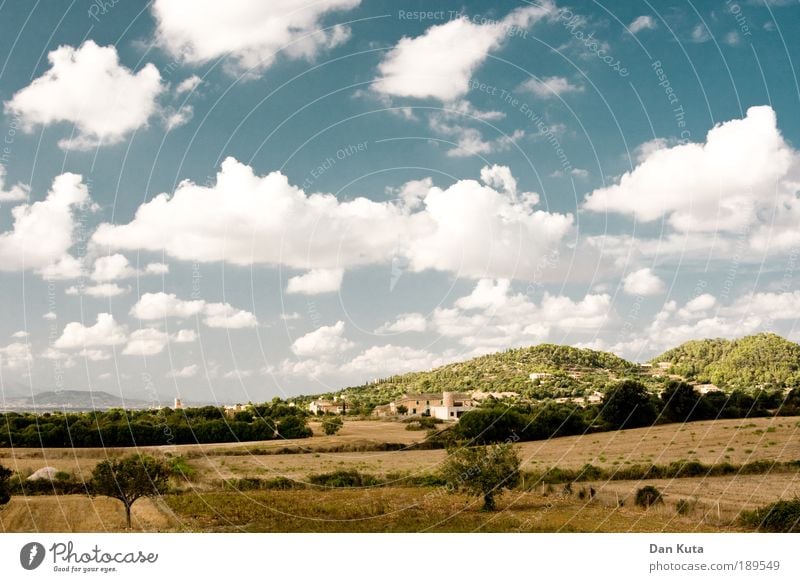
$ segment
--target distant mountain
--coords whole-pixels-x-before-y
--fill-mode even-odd
[[[668,362],[672,365],[667,371],[699,382],[711,382],[721,387],[731,389],[738,388],[747,389],[760,387],[769,388],[800,387],[800,345],[772,333],[761,333],[736,340],[710,339],[687,342],[660,355],[652,360],[653,363]]]
[[[117,396],[101,391],[59,390],[61,391],[45,391],[32,396],[6,399],[6,410],[34,410],[38,411],[66,409],[80,411],[115,408],[146,408],[151,404],[144,400],[128,398],[123,399]]]
[[[454,391],[515,392],[528,394],[537,393],[558,396],[573,396],[595,389],[607,382],[638,373],[639,366],[610,353],[551,344],[542,344],[536,346],[512,349],[475,358],[467,361],[450,364],[428,371],[414,372],[377,380],[365,385],[348,388],[337,393],[373,403],[389,401],[406,392],[412,393]],[[537,375],[533,380],[531,374]]]

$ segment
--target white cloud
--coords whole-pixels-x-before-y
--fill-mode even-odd
[[[86,295],[99,298],[105,298],[119,296],[130,292],[130,287],[126,287],[124,288],[114,283],[103,283],[103,284],[84,286],[72,286],[66,289],[65,293],[69,295]]]
[[[177,109],[170,109],[164,112],[164,125],[168,131],[179,127],[189,122],[192,118],[194,114],[194,108],[190,105],[183,105]]]
[[[205,307],[205,302],[202,300],[195,300],[187,301],[178,299],[175,294],[169,294],[162,292],[156,293],[146,293],[142,295],[138,301],[132,308],[130,312],[132,316],[142,320],[155,320],[173,317],[184,319],[190,317],[201,314]]]
[[[6,189],[6,167],[0,164],[0,202],[10,202],[23,201],[27,199],[31,188],[27,185],[22,183],[18,183]]]
[[[633,35],[643,30],[653,30],[657,28],[657,24],[654,18],[646,15],[642,15],[633,20],[628,26],[628,28]]]
[[[174,343],[191,343],[196,341],[197,335],[195,330],[189,329],[182,329],[177,332],[173,338]]]
[[[331,326],[323,326],[296,339],[293,343],[291,347],[292,352],[297,356],[301,357],[322,358],[342,353],[352,348],[355,345],[344,337],[344,321],[339,321]]]
[[[663,280],[653,273],[650,268],[644,268],[630,273],[624,278],[623,287],[624,291],[631,295],[649,296],[656,295],[663,293],[666,288]]]
[[[12,370],[23,369],[33,363],[33,357],[28,343],[14,342],[4,347],[0,347],[0,367]]]
[[[163,89],[159,72],[154,65],[148,64],[135,73],[120,64],[115,46],[100,47],[89,39],[79,47],[61,46],[47,55],[51,66],[43,75],[15,94],[5,105],[6,111],[20,116],[27,131],[36,126],[64,122],[74,124],[77,136],[59,141],[61,147],[67,149],[89,149],[103,143],[112,144],[120,142],[131,132],[145,125],[150,117],[157,109],[156,99]]]
[[[500,21],[477,23],[463,17],[430,27],[421,35],[413,38],[404,36],[392,50],[388,52],[378,67],[379,77],[373,82],[373,89],[381,94],[401,97],[432,98],[447,102],[454,101],[468,92],[471,78],[474,72],[486,59],[490,52],[498,48],[509,33],[510,27],[526,28],[552,13],[554,6],[546,2],[538,6],[528,6],[516,9]]]
[[[87,326],[79,322],[71,322],[66,325],[61,335],[52,345],[58,349],[74,349],[96,347],[113,346],[126,342],[127,336],[125,328],[116,322],[111,314],[101,312],[97,317],[95,325]]]
[[[300,3],[294,0],[229,0],[223,3],[212,0],[156,0],[152,5],[152,12],[157,24],[156,41],[173,56],[191,64],[200,64],[228,56],[234,63],[233,70],[238,73],[252,69],[262,71],[273,63],[279,52],[291,59],[304,58],[310,60],[322,51],[340,45],[349,38],[349,28],[337,26],[325,30],[321,29],[321,20],[332,12],[351,9],[360,5],[360,0],[322,0]]]
[[[738,46],[741,42],[741,38],[737,31],[731,31],[726,33],[723,39],[726,45],[733,46]]]
[[[80,275],[81,269],[80,262],[69,254],[69,249],[74,245],[77,225],[75,211],[90,201],[88,191],[80,175],[65,173],[55,178],[45,200],[35,202],[31,204],[21,204],[12,208],[13,226],[11,230],[0,234],[0,271],[20,271],[24,269],[32,269],[38,271],[41,275],[56,278],[68,278]]]
[[[447,157],[457,157],[484,156],[509,150],[520,140],[525,136],[524,130],[517,129],[510,135],[502,135],[491,140],[486,140],[478,129],[449,121],[449,116],[441,113],[436,113],[430,116],[429,123],[432,130],[451,139],[456,147],[447,150]]]
[[[171,197],[164,193],[139,207],[132,222],[124,225],[100,224],[93,237],[93,243],[104,248],[165,252],[178,259],[196,261],[227,261],[236,265],[269,264],[298,269],[340,269],[389,262],[393,256],[402,255],[414,271],[433,269],[455,272],[468,277],[496,276],[525,277],[540,272],[541,255],[557,247],[573,227],[573,217],[535,209],[538,198],[534,193],[519,196],[497,191],[474,180],[460,180],[446,189],[417,187],[413,209],[404,200],[378,203],[362,197],[342,202],[329,194],[308,194],[289,184],[287,178],[277,171],[260,178],[248,167],[231,158],[225,161],[213,187],[205,187],[184,180]],[[496,169],[484,174],[491,184],[497,184]],[[433,184],[418,180],[418,186]]]
[[[184,367],[178,370],[174,370],[170,372],[165,375],[169,378],[189,378],[194,377],[197,375],[199,368],[197,364],[192,364]]]
[[[284,321],[289,321],[298,320],[302,318],[302,317],[299,313],[295,312],[291,312],[289,313],[283,313],[280,315],[280,319]]]
[[[97,349],[91,349],[85,348],[77,353],[78,356],[83,357],[90,361],[103,361],[111,359],[111,354],[105,350]]]
[[[564,77],[552,76],[553,77],[536,78],[532,78],[525,82],[521,87],[522,90],[527,91],[540,98],[545,99],[560,97],[563,95],[571,93],[579,93],[585,91],[583,86],[574,84]]]
[[[191,93],[202,83],[202,79],[197,75],[192,75],[182,81],[176,86],[175,91],[175,95],[180,95],[186,93]]]
[[[17,339],[21,339],[29,337],[29,332],[22,330],[20,330],[15,332],[10,336],[13,338]]]
[[[145,269],[145,273],[151,275],[163,275],[169,273],[169,265],[162,263],[149,263]]]
[[[450,358],[414,348],[387,344],[388,345],[370,347],[342,366],[340,371],[347,374],[356,374],[365,379],[417,371],[427,370],[448,363]]]
[[[53,311],[45,313],[42,317],[46,320],[57,320],[57,316]]]
[[[258,323],[255,315],[247,311],[235,308],[226,303],[210,303],[205,306],[203,323],[209,327],[215,328],[238,329],[255,327]]]
[[[173,317],[184,319],[190,317],[199,315],[203,317],[203,322],[209,327],[235,329],[257,326],[257,319],[254,314],[244,310],[237,309],[226,303],[208,303],[203,300],[182,300],[177,298],[175,294],[169,294],[162,292],[156,293],[145,293],[131,309],[131,315],[142,320],[155,320]]]
[[[703,43],[709,41],[711,38],[710,34],[706,26],[701,23],[695,26],[692,30],[690,37],[691,42],[698,43]]]
[[[246,369],[237,369],[226,372],[222,377],[225,379],[231,380],[232,379],[239,380],[250,377],[254,375],[254,371]]]
[[[745,118],[720,124],[709,131],[705,144],[690,143],[652,150],[634,170],[625,173],[617,184],[595,190],[586,198],[585,208],[597,212],[616,212],[630,215],[640,220],[651,221],[666,216],[669,224],[678,231],[713,232],[740,231],[757,220],[759,210],[773,206],[776,196],[789,202],[795,201],[798,182],[796,177],[797,155],[786,143],[777,129],[775,113],[769,106],[750,107]]]
[[[419,332],[426,331],[428,324],[425,316],[419,313],[406,313],[399,316],[395,321],[386,323],[376,329],[376,333],[396,333]]]
[[[295,294],[314,295],[339,291],[342,283],[344,271],[341,269],[314,269],[303,275],[299,276],[291,277],[288,281],[286,292],[290,294]]]
[[[125,355],[150,356],[160,354],[169,342],[169,334],[163,331],[152,328],[138,329],[131,333],[129,340],[122,353]]]
[[[128,259],[124,255],[118,254],[100,257],[95,261],[93,271],[91,277],[94,281],[101,282],[111,281],[128,278],[135,276],[137,272],[129,263]]]

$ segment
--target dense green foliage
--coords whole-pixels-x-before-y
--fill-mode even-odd
[[[651,485],[647,485],[638,489],[635,495],[635,504],[638,506],[648,508],[655,505],[663,503],[663,497],[660,491],[655,487]]]
[[[123,458],[106,460],[98,464],[92,472],[92,490],[94,494],[107,496],[120,500],[125,508],[128,529],[131,527],[131,507],[135,501],[142,497],[162,494],[167,492],[170,473],[170,469],[164,462],[145,455],[134,454]]]
[[[767,389],[796,388],[800,387],[800,346],[772,333],[762,333],[735,340],[711,339],[687,342],[654,358],[652,362],[669,362],[673,365],[668,369],[669,373],[681,375],[687,379],[713,383],[723,388],[736,389],[746,389],[761,388]]]
[[[441,470],[450,492],[463,491],[472,496],[483,498],[483,509],[490,512],[496,508],[495,497],[501,494],[504,489],[512,489],[519,485],[521,460],[515,447],[509,443],[501,443],[496,445],[473,447],[455,447],[448,450],[448,456]]]
[[[302,438],[312,436],[306,422],[306,413],[281,401],[253,406],[247,418],[231,419],[225,416],[223,409],[211,406],[176,410],[166,408],[158,410],[127,410],[117,409],[80,413],[46,413],[41,415],[11,412],[0,414],[0,447],[106,447],[250,441],[280,438]]]
[[[343,419],[339,416],[326,416],[322,421],[322,426],[323,430],[326,435],[333,435],[337,434],[343,425]]]
[[[744,525],[752,527],[764,532],[789,533],[800,533],[800,498],[795,498],[791,500],[782,500],[771,504],[753,511],[742,512],[741,520]]]
[[[643,384],[634,380],[624,380],[613,387],[604,395],[600,413],[602,418],[614,429],[633,428],[652,425],[656,417],[656,407],[653,399]]]
[[[0,465],[0,506],[7,504],[10,500],[10,489],[9,480],[12,474],[12,472],[4,466]]]

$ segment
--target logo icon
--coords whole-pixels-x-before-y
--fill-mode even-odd
[[[43,562],[46,553],[43,545],[37,542],[30,542],[23,546],[20,552],[20,562],[23,568],[27,570],[33,570],[39,567]]]

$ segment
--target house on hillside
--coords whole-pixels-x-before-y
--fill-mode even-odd
[[[313,415],[326,414],[344,414],[346,411],[346,406],[344,401],[333,401],[321,399],[312,401],[309,405],[309,410]]]
[[[472,401],[468,395],[452,392],[443,392],[441,400],[442,404],[438,406],[432,406],[430,409],[430,415],[437,419],[446,420],[456,420],[461,417],[464,413],[472,409],[473,405]]]
[[[413,416],[420,415],[430,415],[430,410],[432,406],[441,406],[443,402],[441,393],[421,393],[417,394],[412,393],[405,394],[390,404],[394,413],[398,414],[397,410],[402,406],[406,409],[405,414]]]
[[[445,392],[441,393],[407,393],[389,404],[376,406],[373,412],[373,416],[384,417],[400,415],[409,416],[431,416],[444,420],[455,420],[474,407],[473,400],[468,394],[453,392]]]
[[[532,381],[541,380],[550,377],[552,377],[553,373],[539,372],[529,373],[529,379]]]
[[[722,392],[722,389],[712,383],[708,383],[706,384],[698,384],[694,386],[694,390],[700,394],[704,394],[703,395],[714,392]]]

